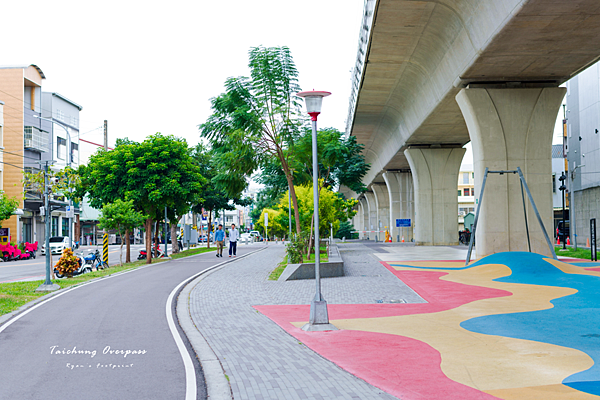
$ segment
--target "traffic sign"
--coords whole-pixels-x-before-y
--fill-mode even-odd
[[[396,219],[396,227],[411,227],[411,219]]]

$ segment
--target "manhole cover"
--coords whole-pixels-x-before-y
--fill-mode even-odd
[[[374,301],[377,303],[388,303],[392,304],[397,303],[406,303],[406,300],[402,299],[385,300],[379,299]]]

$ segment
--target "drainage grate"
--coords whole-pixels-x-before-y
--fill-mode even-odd
[[[381,299],[378,299],[374,301],[379,304],[386,303],[395,304],[402,303],[406,303],[406,300],[402,299],[385,300],[385,301]]]

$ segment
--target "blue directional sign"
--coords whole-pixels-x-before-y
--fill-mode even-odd
[[[411,219],[396,219],[396,227],[411,227]]]

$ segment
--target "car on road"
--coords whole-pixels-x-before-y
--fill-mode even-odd
[[[246,241],[251,241],[253,240],[253,236],[249,233],[242,233],[240,236],[240,240],[243,241],[248,240]]]
[[[570,226],[569,221],[565,221],[564,226],[563,225],[563,221],[559,221],[555,232],[556,236],[554,237],[560,237],[562,241],[563,233],[565,237],[569,237],[570,235]]]
[[[62,254],[62,251],[69,246],[69,238],[66,236],[54,236],[49,239],[50,244],[51,254]],[[45,256],[45,240],[41,247],[41,254]]]

